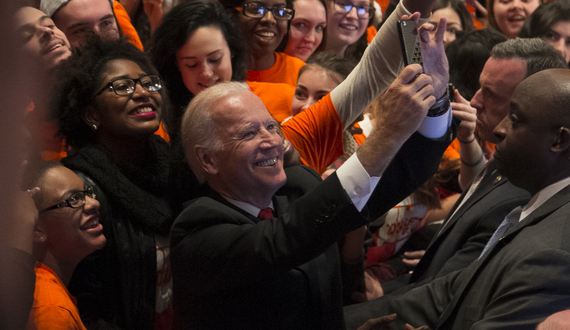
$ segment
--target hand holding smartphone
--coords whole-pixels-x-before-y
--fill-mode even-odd
[[[415,21],[411,20],[401,20],[397,22],[398,26],[398,31],[405,65],[416,64],[421,64],[423,72],[423,62],[419,40],[418,32]]]

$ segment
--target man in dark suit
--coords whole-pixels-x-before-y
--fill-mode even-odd
[[[218,84],[203,91],[192,100],[182,121],[182,138],[187,158],[196,176],[210,188],[208,196],[191,201],[174,223],[171,233],[171,252],[173,275],[174,302],[178,326],[182,328],[211,329],[344,329],[339,270],[339,252],[336,243],[345,234],[366,224],[368,220],[385,212],[424,182],[435,170],[452,134],[447,128],[450,122],[449,104],[434,101],[433,92],[444,94],[446,75],[445,64],[431,70],[432,78],[422,73],[420,65],[412,65],[405,68],[383,96],[383,111],[377,112],[377,125],[361,148],[334,174],[321,183],[318,175],[304,166],[283,170],[283,142],[278,132],[278,125],[265,108],[260,99],[250,92],[248,86],[237,82]],[[427,61],[444,64],[443,39],[445,24],[442,24],[435,40],[427,43]],[[426,122],[444,129],[433,139],[414,132]],[[426,118],[427,109],[435,103],[443,115]],[[422,30],[422,36],[428,36],[428,30]]]
[[[451,210],[442,227],[426,251],[410,278],[409,283],[415,283],[436,278],[467,266],[478,257],[492,234],[505,217],[514,207],[525,204],[530,198],[528,192],[512,185],[507,178],[499,172],[491,160],[487,167],[480,167],[481,180],[466,187],[462,195]],[[515,88],[523,79],[537,72],[548,69],[566,67],[563,57],[546,43],[538,39],[512,39],[497,45],[492,51],[491,57],[487,62],[481,74],[480,87],[470,104],[477,109],[477,127],[479,136],[485,141],[497,144],[500,140],[492,134],[494,129],[508,114],[510,101]],[[475,141],[475,127],[465,128],[461,124],[458,130],[462,151],[462,175],[469,170],[470,163],[464,160],[469,148],[475,148],[475,160],[483,157],[482,151]]]
[[[495,160],[497,168],[516,186],[528,191],[533,197],[524,207],[513,210],[493,235],[483,254],[467,268],[442,277],[399,296],[387,297],[382,305],[378,305],[377,315],[397,313],[399,319],[416,325],[427,325],[433,329],[533,329],[549,315],[570,307],[570,245],[567,238],[570,233],[570,128],[570,69],[551,69],[534,74],[519,84],[513,94],[509,115],[495,128],[494,133],[500,141],[496,147]]]
[[[478,258],[489,239],[508,213],[517,206],[524,205],[530,198],[528,192],[515,186],[497,170],[493,160],[484,167],[478,166],[481,172],[475,182],[467,186],[445,220],[440,230],[429,246],[411,275],[407,275],[394,281],[383,284],[385,294],[399,295],[417,286],[466,267]],[[480,137],[489,142],[497,143],[501,140],[492,133],[495,128],[508,114],[511,97],[517,85],[525,78],[539,71],[554,68],[565,68],[566,64],[562,55],[540,39],[512,39],[495,47],[481,74],[481,88],[475,95],[471,103],[477,110],[477,126]],[[377,314],[378,306],[384,303],[383,299],[346,307],[345,314],[348,329],[355,329]],[[473,149],[474,159],[483,157],[481,149],[475,141],[474,126],[470,127],[463,124],[458,129],[458,139],[460,139],[462,151],[462,176],[465,172],[465,166],[474,160],[464,161],[463,157]]]

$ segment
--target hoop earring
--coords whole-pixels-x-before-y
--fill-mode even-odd
[[[93,124],[91,127],[93,131],[97,131],[98,128],[96,124]]]

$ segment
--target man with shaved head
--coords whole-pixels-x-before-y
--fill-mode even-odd
[[[480,257],[467,268],[453,273],[410,291],[403,295],[386,299],[382,305],[378,305],[377,316],[397,313],[397,322],[407,322],[415,326],[426,325],[433,329],[533,329],[549,315],[568,308],[570,304],[570,246],[568,239],[570,232],[570,102],[570,69],[550,69],[532,75],[521,82],[516,88],[511,100],[509,113],[493,131],[497,141],[495,159],[498,170],[516,186],[528,191],[532,197],[527,204],[512,211],[495,232]]]

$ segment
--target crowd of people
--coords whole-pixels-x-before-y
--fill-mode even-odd
[[[566,242],[570,209],[570,0],[389,0],[28,0],[0,4],[0,25],[6,50],[0,51],[2,159],[0,307],[0,329],[456,329],[570,329],[570,247]],[[423,63],[405,66],[398,28],[400,19],[414,24]]]

